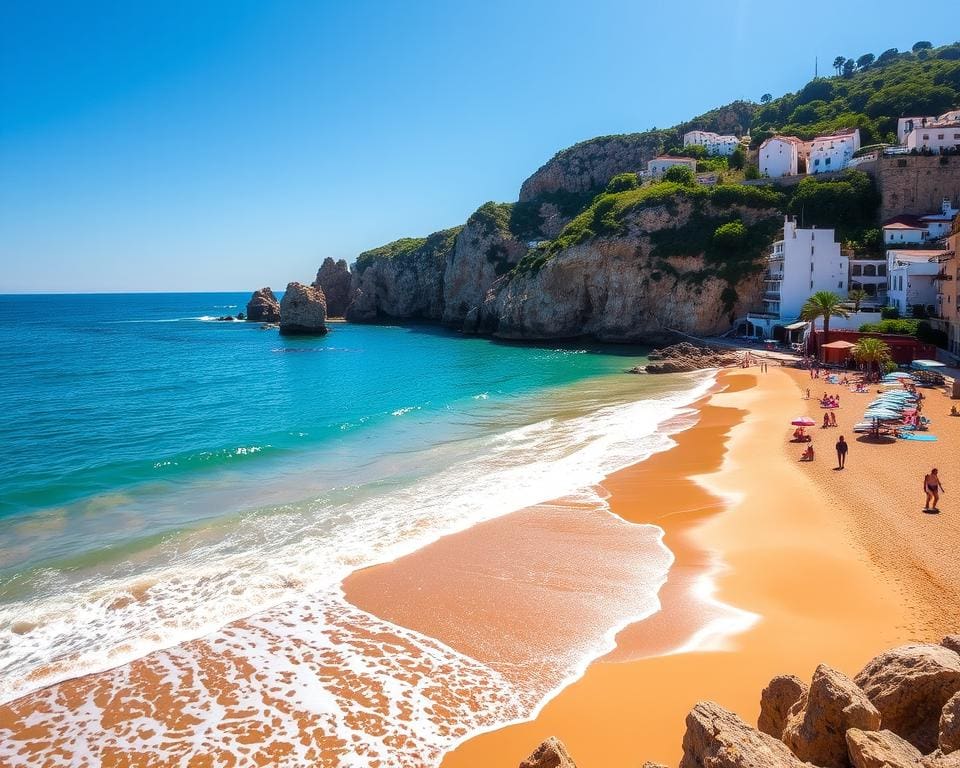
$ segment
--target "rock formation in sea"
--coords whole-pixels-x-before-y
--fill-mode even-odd
[[[253,322],[276,323],[280,321],[280,304],[269,286],[255,291],[246,306],[246,321]]]
[[[280,305],[280,313],[279,330],[282,335],[321,335],[326,333],[326,301],[322,290],[297,282],[290,282],[287,287]]]
[[[817,667],[809,686],[792,675],[774,677],[761,694],[758,728],[753,728],[736,715],[712,701],[699,701],[687,716],[679,768],[960,768],[960,636],[952,635],[938,644],[910,644],[881,653],[852,679],[824,664]],[[561,742],[551,736],[520,767],[573,766]],[[652,763],[644,763],[644,768],[666,768]]]
[[[326,299],[328,317],[343,317],[352,297],[352,277],[347,262],[343,259],[336,261],[327,256],[319,269],[313,287],[322,290]]]
[[[711,368],[723,368],[741,365],[743,357],[739,351],[716,349],[694,345],[688,342],[681,342],[659,349],[655,349],[649,353],[648,359],[655,362],[629,369],[628,373],[669,373],[688,372]],[[778,688],[772,695],[779,695],[779,687],[786,683],[778,683]]]

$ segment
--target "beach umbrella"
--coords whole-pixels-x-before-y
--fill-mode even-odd
[[[802,426],[804,427],[815,426],[816,422],[812,418],[806,417],[795,417],[790,423],[795,426]]]

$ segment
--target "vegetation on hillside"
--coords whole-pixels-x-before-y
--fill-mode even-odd
[[[361,273],[376,260],[384,259],[401,261],[426,256],[436,256],[452,249],[457,236],[464,227],[459,226],[433,233],[427,237],[421,238],[402,238],[392,242],[364,252],[359,255],[356,260],[356,268]]]

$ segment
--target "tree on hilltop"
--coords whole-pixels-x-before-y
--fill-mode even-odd
[[[875,60],[875,56],[871,53],[866,53],[858,58],[856,61],[856,65],[858,69],[863,70],[869,68],[873,64]]]
[[[844,63],[842,68],[842,72],[843,76],[848,78],[852,76],[856,68],[856,62],[852,59],[847,59]]]
[[[761,96],[760,100],[761,104],[767,104],[772,100],[772,96],[770,93],[766,93]]]
[[[912,52],[916,53],[922,50],[928,50],[933,47],[932,43],[928,41],[917,41],[912,47]]]
[[[846,60],[845,56],[837,56],[833,62],[833,66],[836,71],[838,76],[842,73],[842,69]]]
[[[890,48],[880,54],[876,61],[879,64],[886,64],[896,59],[899,54],[899,50],[896,48]]]

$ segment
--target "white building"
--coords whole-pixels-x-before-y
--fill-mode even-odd
[[[666,156],[660,156],[648,161],[648,167],[647,172],[650,177],[655,178],[660,178],[670,168],[676,166],[683,166],[688,167],[695,175],[696,171],[696,162],[693,158]]]
[[[698,130],[692,130],[683,135],[683,146],[701,146],[705,148],[708,155],[721,155],[728,156],[732,154],[741,142],[735,135],[721,135],[714,132]]]
[[[960,150],[960,110],[952,110],[938,116],[928,116],[901,118],[898,121],[897,134],[899,143],[907,151],[928,151],[938,155],[945,150]]]
[[[960,214],[960,210],[954,208],[949,198],[944,198],[939,212],[919,216],[901,215],[889,220],[883,224],[883,230],[884,242],[887,247],[894,247],[902,245],[914,245],[932,242],[944,238],[950,234],[953,221]]]
[[[760,174],[765,177],[776,178],[786,176],[797,175],[799,162],[803,152],[804,142],[795,137],[785,136],[775,136],[766,140],[760,145],[758,157]]]
[[[847,166],[855,153],[860,147],[860,138],[859,129],[844,129],[828,135],[816,137],[811,144],[810,153],[807,168],[808,173],[815,174],[841,170]]]
[[[926,307],[936,307],[938,292],[936,277],[940,269],[937,259],[945,255],[946,251],[927,249],[920,250],[898,249],[887,250],[887,272],[888,278],[887,297],[888,305],[896,307],[902,315],[910,315],[915,304]]]
[[[784,225],[784,238],[774,243],[768,258],[768,264],[765,276],[762,311],[749,313],[747,319],[750,335],[759,335],[770,338],[776,325],[793,331],[806,325],[799,322],[799,315],[804,304],[810,296],[818,291],[829,291],[845,298],[848,288],[849,265],[847,257],[842,255],[832,229],[798,229],[796,221],[786,217]]]
[[[926,127],[915,129],[906,136],[906,146],[908,150],[927,151],[940,155],[944,150],[953,150],[960,151],[960,121],[954,122],[937,123]]]

